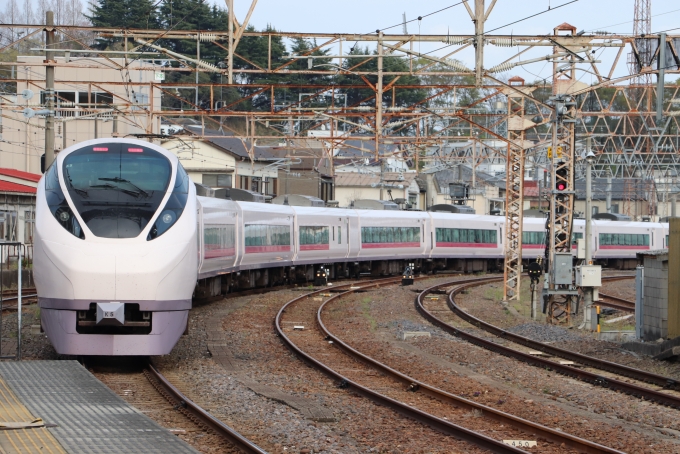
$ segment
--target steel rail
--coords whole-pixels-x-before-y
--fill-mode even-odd
[[[676,380],[660,375],[612,362],[570,351],[532,340],[528,338],[511,333],[489,324],[466,313],[459,309],[453,311],[464,319],[468,318],[472,321],[465,320],[475,325],[482,324],[479,327],[491,333],[508,340],[551,355],[580,363],[587,366],[624,376],[648,383],[657,385],[666,388],[675,388],[679,386]],[[634,276],[611,276],[603,279],[610,281],[620,280],[634,278]],[[449,304],[452,304],[452,296],[449,300]]]
[[[150,363],[144,371],[147,378],[153,378],[149,381],[161,394],[171,401],[175,401],[185,415],[196,422],[209,428],[228,441],[244,453],[267,454],[267,452],[209,413],[193,402],[176,388]]]
[[[293,342],[284,332],[281,326],[281,318],[287,309],[299,301],[327,290],[323,289],[299,296],[286,303],[278,312],[274,322],[277,334],[291,350],[305,362],[318,369],[333,379],[338,380],[342,387],[355,392],[374,401],[431,427],[436,430],[471,443],[495,453],[526,453],[526,451],[513,447],[481,434],[457,425],[415,408],[372,390],[344,376],[325,364],[306,353]],[[334,299],[340,296],[349,294],[361,289],[365,289],[393,282],[399,282],[402,278],[390,278],[366,283],[337,294],[329,299]],[[346,284],[341,287],[351,286],[353,284]]]
[[[321,305],[317,312],[317,323],[326,336],[350,356],[407,385],[409,390],[415,392],[421,392],[429,396],[452,405],[470,410],[478,410],[484,416],[522,431],[570,447],[584,453],[623,453],[621,451],[560,431],[548,427],[473,401],[455,395],[425,383],[398,371],[355,349],[330,332],[323,322],[322,317],[324,309],[333,301],[339,299],[343,294],[330,298]],[[476,282],[479,278],[456,281],[460,284],[472,282]],[[421,294],[426,294],[439,287],[435,286],[424,290]]]
[[[420,296],[416,300],[416,307],[429,321],[450,333],[481,347],[512,358],[596,385],[613,389],[667,406],[680,409],[680,397],[678,397],[615,379],[603,376],[513,349],[460,330],[441,320],[425,309]],[[454,296],[465,289],[503,279],[495,277],[483,279],[473,283],[456,286],[450,291],[447,302],[451,310],[461,318],[476,327],[502,338],[552,355],[565,357],[589,366],[651,383],[661,382],[661,386],[668,388],[678,385],[675,380],[618,364],[594,358],[554,347],[519,336],[487,323],[461,310],[455,303]],[[457,285],[454,281],[447,285]],[[448,286],[444,283],[438,287]]]
[[[600,293],[599,292],[599,296],[610,301],[598,301],[597,303],[598,305],[608,307],[622,311],[633,312],[635,311],[635,303],[625,299],[606,294]]]

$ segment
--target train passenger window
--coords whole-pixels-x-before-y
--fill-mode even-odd
[[[299,228],[300,236],[299,241],[301,246],[302,245],[325,244],[329,244],[329,228],[324,226],[302,226]]]
[[[376,244],[381,243],[390,244],[394,243],[396,244],[421,242],[421,231],[420,227],[362,227],[361,234],[362,244]]]
[[[650,236],[646,234],[625,234],[603,233],[599,233],[599,242],[601,246],[650,246]]]
[[[523,231],[522,234],[522,244],[531,245],[545,245],[545,232],[537,232]]]
[[[250,247],[271,246],[290,246],[290,226],[286,225],[269,225],[247,224],[245,226],[245,244],[246,248]],[[247,251],[245,252],[258,252],[254,250]]]
[[[231,256],[235,255],[235,225],[204,225],[204,257],[207,259]]]
[[[497,244],[498,232],[495,230],[471,229],[464,229],[436,228],[436,237],[437,243],[462,244],[476,243],[481,244]]]

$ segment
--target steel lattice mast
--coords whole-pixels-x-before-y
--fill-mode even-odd
[[[642,69],[651,65],[652,55],[652,44],[650,40],[638,39],[635,43],[638,51],[637,55],[633,52],[629,53],[628,64],[630,75],[637,75],[629,82],[633,85],[648,85],[652,84],[652,74],[639,74]],[[651,0],[635,0],[634,11],[634,24],[633,35],[637,37],[651,35]]]

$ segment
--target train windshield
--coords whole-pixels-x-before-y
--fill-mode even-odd
[[[63,176],[68,191],[75,206],[85,223],[95,236],[106,238],[136,238],[149,222],[157,210],[168,188],[172,169],[170,161],[160,153],[142,146],[123,143],[104,143],[86,147],[70,154],[64,159]]]

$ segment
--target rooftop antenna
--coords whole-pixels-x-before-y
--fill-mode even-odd
[[[403,34],[406,35],[408,34],[407,27],[407,23],[405,11],[402,16],[403,18]]]

